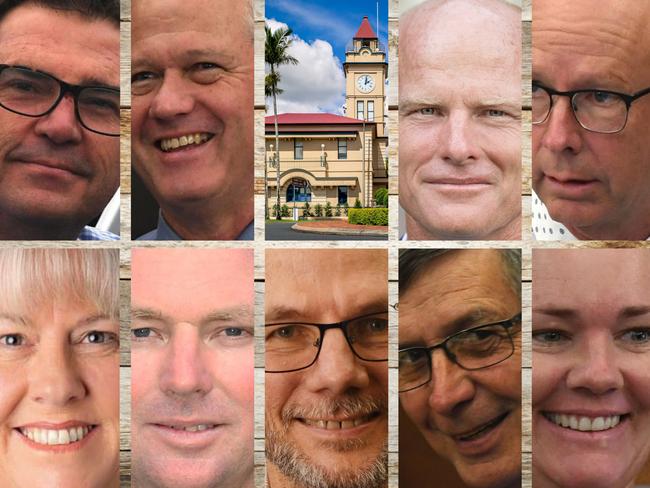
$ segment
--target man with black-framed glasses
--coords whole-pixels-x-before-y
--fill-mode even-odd
[[[119,2],[115,0],[101,2],[93,0],[8,0],[0,3],[0,240],[116,240],[119,236],[89,226],[100,214],[116,192],[119,182],[120,95],[119,88]]]
[[[532,106],[533,142],[532,150],[533,202],[533,231],[537,240],[647,240],[650,236],[650,88],[650,3],[633,0],[603,0],[595,11],[592,1],[533,0],[532,50],[533,56]]]
[[[275,250],[266,251],[265,310],[265,334],[266,450],[268,483],[271,488],[381,488],[387,485],[388,360],[388,295],[387,252],[383,250],[293,250]]]
[[[519,250],[474,249],[470,250],[422,249],[401,251],[399,263],[399,389],[401,406],[411,422],[400,422],[400,486],[407,488],[417,485],[406,482],[410,473],[417,470],[420,476],[442,476],[446,465],[440,458],[450,461],[464,485],[444,485],[478,488],[513,488],[521,486],[521,254]],[[427,464],[434,473],[429,474],[419,471],[427,466],[410,464],[414,458],[408,451],[417,441],[411,434],[414,427],[433,450]]]

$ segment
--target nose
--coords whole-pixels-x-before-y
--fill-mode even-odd
[[[454,164],[462,164],[477,160],[480,156],[480,149],[477,143],[477,138],[474,130],[472,126],[473,122],[470,114],[460,111],[452,111],[446,121],[443,129],[437,142],[440,152],[440,156],[444,161]]]
[[[474,398],[475,392],[475,386],[468,373],[450,360],[445,354],[443,350],[434,350],[432,353],[432,368],[431,393],[429,399],[429,404],[433,411],[440,415],[449,416],[454,415],[460,409]]]
[[[550,113],[546,121],[542,124],[534,126],[533,137],[537,136],[541,137],[541,145],[553,153],[563,153],[576,154],[582,151],[584,130],[580,125],[574,115],[569,97],[560,97],[556,96]]]
[[[213,384],[210,372],[205,357],[206,351],[203,350],[202,343],[198,330],[194,325],[187,323],[181,323],[176,325],[174,333],[168,345],[167,356],[159,378],[159,384],[161,391],[170,396],[188,396],[197,395],[202,396],[211,391]]]
[[[590,338],[575,358],[575,362],[567,375],[567,385],[570,389],[585,391],[597,395],[602,395],[623,387],[624,379],[617,360],[615,347],[610,336],[599,336],[594,338]]]
[[[306,385],[309,390],[316,392],[327,392],[333,396],[340,395],[355,389],[361,389],[367,386],[370,381],[367,366],[373,363],[366,363],[355,356],[346,340],[342,330],[338,329],[331,329],[325,332],[317,361],[307,370]]]
[[[181,75],[172,71],[167,71],[164,76],[160,86],[154,96],[149,109],[149,115],[155,118],[165,120],[190,113],[194,108],[195,102],[191,90],[188,90]]]
[[[75,102],[72,94],[66,94],[60,101],[53,111],[48,114],[37,119],[35,130],[37,134],[48,138],[56,144],[77,144],[81,141],[83,128],[77,118],[75,108]]]
[[[72,402],[83,399],[87,394],[87,389],[82,378],[80,368],[72,354],[72,352],[67,344],[43,345],[34,358],[34,366],[30,371],[28,377],[31,398],[36,402],[47,406],[62,407]]]

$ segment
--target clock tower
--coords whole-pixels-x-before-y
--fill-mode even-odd
[[[346,51],[344,70],[346,78],[346,116],[369,121],[377,123],[377,137],[385,137],[385,116],[384,112],[385,92],[385,82],[387,75],[386,51],[379,42],[378,37],[372,28],[366,15]]]

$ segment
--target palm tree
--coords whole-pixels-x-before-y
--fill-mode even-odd
[[[273,31],[267,26],[265,26],[266,39],[265,44],[265,63],[270,67],[270,72],[265,78],[265,95],[273,97],[273,106],[275,122],[275,138],[277,155],[276,162],[276,205],[277,203],[276,218],[281,220],[280,209],[280,154],[277,103],[277,95],[283,92],[278,86],[280,81],[279,67],[284,64],[298,64],[298,60],[288,53],[288,49],[293,40],[292,36],[293,32],[291,28],[279,28]]]

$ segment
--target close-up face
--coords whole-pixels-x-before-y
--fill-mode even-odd
[[[133,165],[149,189],[163,206],[172,206],[210,199],[234,191],[241,195],[252,194],[253,176],[253,40],[251,11],[247,2],[236,0],[193,0],[189,2],[180,0],[142,0],[132,4],[132,105]]]
[[[133,251],[131,340],[132,362],[132,417],[133,487],[177,487],[200,488],[211,486],[253,488],[253,256],[250,250],[184,249],[138,249]]]
[[[533,187],[547,207],[552,218],[564,224],[579,239],[620,239],[645,240],[650,234],[650,148],[647,143],[650,136],[650,96],[645,96],[633,102],[629,109],[627,123],[621,132],[610,134],[591,132],[581,127],[571,110],[568,97],[554,96],[552,112],[544,123],[533,125]],[[534,0],[533,5],[535,22],[532,31],[533,81],[545,87],[560,91],[596,89],[633,94],[650,86],[650,4],[633,0],[608,0],[599,4],[600,9],[594,9],[591,1]],[[611,103],[611,96],[600,93],[598,103]]]
[[[436,453],[452,462],[461,478],[468,486],[480,488],[520,487],[521,471],[521,354],[520,331],[513,329],[506,340],[512,354],[501,362],[482,369],[468,370],[451,361],[442,349],[434,349],[431,360],[431,380],[422,386],[400,394],[401,405]],[[449,252],[437,257],[418,273],[405,291],[400,294],[399,311],[399,348],[426,347],[438,344],[454,333],[476,326],[511,319],[521,312],[520,298],[513,285],[505,276],[503,258],[496,250],[463,250]],[[477,339],[484,337],[477,332]]]
[[[582,250],[534,250],[533,259],[533,482],[538,487],[605,488],[630,488],[650,454],[650,315],[650,252],[646,249]]]
[[[520,239],[521,204],[521,105],[520,70],[521,45],[520,10],[497,1],[482,5],[473,0],[459,0],[438,6],[436,2],[430,2],[407,13],[400,21],[399,69],[400,183],[400,203],[407,213],[407,230],[410,239]]]
[[[0,455],[0,477],[3,487],[18,488],[29,486],[86,486],[90,488],[118,487],[119,481],[119,323],[116,317],[105,315],[89,300],[81,300],[63,291],[55,300],[43,300],[38,306],[20,310],[3,305],[0,310]]]
[[[119,181],[119,138],[97,134],[82,127],[75,114],[75,103],[71,94],[67,94],[50,114],[35,118],[16,114],[0,107],[0,213],[18,220],[40,220],[49,225],[55,222],[85,224],[100,213],[118,187]],[[107,20],[88,20],[75,13],[64,13],[28,4],[18,7],[8,13],[0,22],[0,65],[20,66],[44,72],[68,83],[119,88],[119,28]]]
[[[280,340],[284,346],[301,333],[299,326],[266,326],[267,373],[265,377],[266,403],[266,442],[269,478],[272,484],[280,475],[286,482],[278,486],[331,486],[355,488],[373,488],[385,485],[387,465],[388,370],[386,360],[366,361],[355,356],[341,329],[328,329],[324,334],[317,360],[310,366],[295,372],[271,373],[270,354]],[[363,321],[363,326],[348,327],[348,339],[356,338],[357,351],[369,358],[387,359],[387,313],[388,309],[387,254],[384,250],[270,250],[266,252],[265,324],[319,323],[330,324],[374,313],[376,319]],[[383,338],[369,351],[361,337],[361,333]],[[317,289],[307,290],[304,283],[317,283]]]

